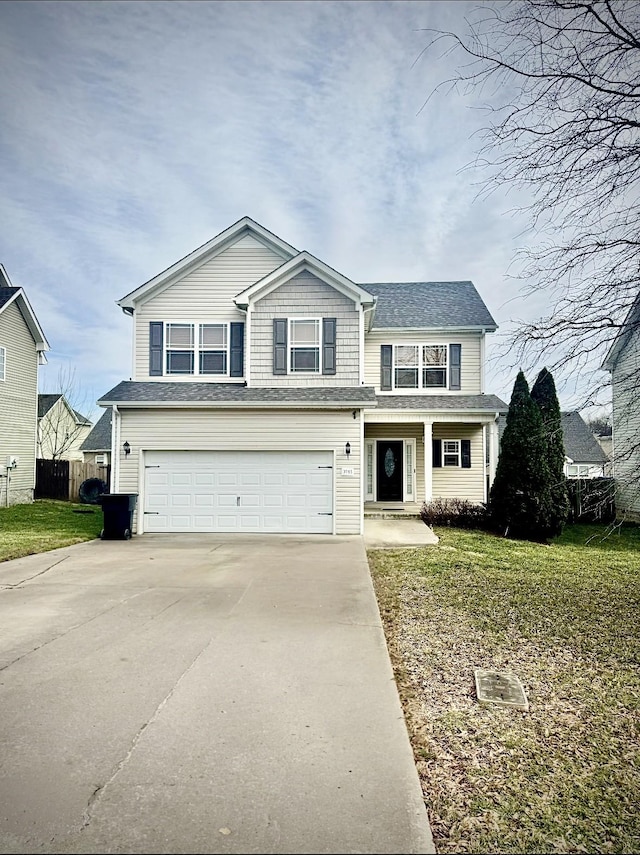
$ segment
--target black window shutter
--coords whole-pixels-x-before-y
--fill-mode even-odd
[[[336,375],[336,318],[322,318],[322,344],[323,350],[322,369],[322,373],[326,375]]]
[[[287,373],[287,325],[288,323],[286,318],[274,318],[273,323],[273,375],[281,375]]]
[[[438,439],[432,439],[432,468],[442,468],[442,440]]]
[[[163,322],[149,322],[149,376],[162,376],[163,372],[162,356],[163,352]]]
[[[243,377],[243,360],[244,338],[244,322],[230,322],[230,377]]]
[[[461,440],[461,464],[462,468],[471,468],[471,444],[470,440]]]
[[[451,344],[449,347],[449,389],[454,390],[461,390],[461,344]]]
[[[381,369],[380,390],[392,390],[392,345],[381,345]]]

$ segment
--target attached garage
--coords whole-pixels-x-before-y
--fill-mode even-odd
[[[334,455],[329,451],[146,451],[143,456],[144,466],[144,494],[143,499],[144,529],[148,532],[202,532],[333,533]]]

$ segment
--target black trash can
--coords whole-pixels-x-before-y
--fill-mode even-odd
[[[137,494],[127,493],[103,493],[98,499],[103,511],[103,529],[100,535],[100,539],[131,539],[133,513],[136,507]]]

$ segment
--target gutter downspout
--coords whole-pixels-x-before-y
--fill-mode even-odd
[[[118,451],[120,443],[120,427],[121,415],[116,404],[112,404],[112,411],[113,415],[112,420],[111,455],[111,473],[109,489],[112,493],[117,492],[117,486],[119,482],[120,461]]]

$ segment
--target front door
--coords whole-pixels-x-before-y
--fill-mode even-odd
[[[377,502],[403,501],[403,441],[391,440],[378,440],[376,457],[377,471]]]

